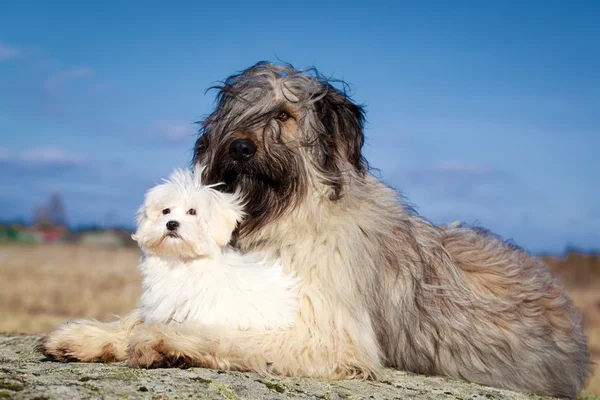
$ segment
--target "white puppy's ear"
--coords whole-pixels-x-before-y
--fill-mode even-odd
[[[136,217],[136,229],[134,233],[132,233],[131,238],[139,244],[141,244],[140,241],[141,237],[140,236],[140,230],[147,224],[148,218],[146,212],[146,204],[148,200],[146,200],[143,205],[137,210]],[[150,192],[147,193],[147,197]]]
[[[205,168],[205,166],[200,164],[201,163],[197,163],[194,165],[193,172],[193,178],[194,184],[196,188],[200,188],[204,186],[202,182],[202,174]]]
[[[231,239],[232,234],[236,227],[239,220],[239,215],[230,209],[220,208],[215,213],[212,218],[211,234],[218,246],[223,247],[227,245]]]
[[[211,224],[210,231],[213,238],[219,247],[223,247],[227,245],[231,239],[232,234],[238,223],[243,218],[242,206],[239,201],[239,197],[235,195],[227,194],[211,190],[213,194],[212,198],[211,217]]]

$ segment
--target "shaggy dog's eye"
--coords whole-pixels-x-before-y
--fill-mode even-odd
[[[189,209],[187,213],[187,214],[192,215],[196,215],[196,210],[194,209]]]
[[[166,208],[162,210],[162,214],[164,215],[169,214],[171,210],[168,208]]]
[[[287,121],[290,117],[290,116],[287,112],[283,111],[282,111],[277,115],[276,119],[279,121],[283,122]]]

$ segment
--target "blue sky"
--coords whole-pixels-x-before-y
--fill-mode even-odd
[[[266,3],[221,1],[206,5],[201,2],[108,1],[104,2],[3,2],[0,6],[0,219],[26,218],[55,191],[63,195],[71,224],[113,221],[129,226],[146,190],[176,167],[188,164],[196,131],[193,123],[212,111],[214,93],[203,93],[213,83],[260,60],[283,60],[298,67],[315,66],[324,74],[347,80],[353,89],[355,100],[367,106],[366,155],[383,180],[401,190],[423,216],[439,224],[456,220],[479,224],[533,251],[561,252],[569,243],[584,249],[600,249],[600,24],[600,5],[593,1],[504,1],[500,2],[464,1],[364,2],[359,6],[337,5],[324,1]]]

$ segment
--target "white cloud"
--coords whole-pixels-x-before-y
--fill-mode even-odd
[[[468,164],[460,161],[443,161],[436,165],[418,168],[414,168],[408,172],[409,179],[414,183],[428,185],[435,184],[453,185],[459,183],[463,184],[478,181],[482,178],[486,178],[494,175],[494,171],[490,168],[485,166]]]
[[[163,121],[155,124],[151,131],[153,137],[158,140],[174,143],[182,142],[184,141],[188,142],[194,137],[195,133],[194,125],[190,123],[185,123],[169,121]]]
[[[11,152],[9,149],[0,147],[0,161],[4,161],[9,160],[11,156]]]
[[[410,193],[412,198],[421,196],[421,201],[426,198],[436,202],[442,200],[443,205],[442,210],[446,211],[453,207],[449,201],[457,201],[461,204],[467,204],[471,206],[480,205],[488,207],[513,206],[521,206],[531,194],[527,187],[522,186],[517,176],[507,171],[488,166],[457,161],[446,161],[427,166],[420,166],[409,169],[405,174],[405,179],[395,182],[397,186]],[[517,192],[524,196],[513,196]]]
[[[80,80],[92,77],[94,74],[94,70],[90,67],[85,66],[81,66],[60,71],[56,73],[46,80],[44,84],[44,90],[49,94],[53,95],[57,94],[60,90],[68,84],[74,81]]]
[[[5,162],[32,165],[80,165],[86,163],[89,159],[88,157],[82,154],[68,152],[55,147],[46,147],[42,148],[37,148],[21,151],[16,151],[5,148],[0,148],[0,162]]]
[[[12,59],[20,56],[22,52],[18,49],[14,47],[12,47],[2,42],[0,42],[0,61]]]
[[[491,172],[491,169],[487,167],[478,165],[471,165],[458,161],[444,161],[430,169],[434,171],[456,173],[471,175],[484,175]]]

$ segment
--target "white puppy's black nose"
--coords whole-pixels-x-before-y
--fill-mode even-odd
[[[253,157],[256,152],[256,145],[252,141],[243,139],[238,139],[233,141],[230,145],[229,152],[230,157],[237,161],[246,161]]]
[[[167,228],[169,231],[173,231],[176,230],[179,225],[179,222],[172,220],[166,223]]]

